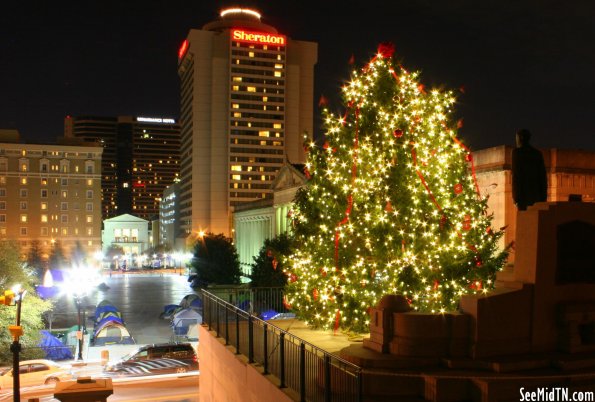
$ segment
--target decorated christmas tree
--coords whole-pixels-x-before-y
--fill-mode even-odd
[[[394,47],[386,43],[379,47],[377,55],[361,69],[353,72],[351,80],[343,87],[344,111],[339,116],[324,109],[325,134],[324,145],[307,144],[309,154],[306,166],[307,185],[298,194],[291,212],[297,248],[285,268],[288,279],[285,302],[304,320],[315,327],[366,331],[369,323],[369,308],[376,305],[384,294],[400,294],[405,296],[414,310],[435,313],[455,311],[461,295],[485,292],[493,286],[495,275],[505,262],[508,253],[497,246],[502,232],[491,229],[491,217],[487,213],[487,199],[481,195],[477,184],[471,151],[457,136],[459,125],[452,117],[455,97],[452,91],[423,88],[418,73],[405,70],[393,57]]]

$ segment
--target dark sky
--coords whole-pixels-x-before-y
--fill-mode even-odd
[[[331,100],[330,108],[340,110],[339,93],[341,84],[349,79],[349,58],[354,55],[358,66],[368,61],[380,42],[392,41],[404,66],[410,70],[420,70],[425,87],[464,88],[458,99],[457,115],[465,120],[461,135],[474,149],[513,143],[516,129],[524,126],[533,132],[535,146],[595,150],[595,2],[588,0],[533,1],[483,0],[368,0],[352,1],[271,0],[243,2],[261,9],[263,20],[294,39],[309,40],[319,42],[319,59],[316,69],[315,104],[322,93]],[[136,115],[178,117],[179,85],[177,73],[177,49],[191,28],[198,28],[217,17],[219,10],[230,2],[208,0],[129,1],[92,0],[27,2],[6,1],[0,12],[0,128],[18,128],[26,141],[50,142],[63,133],[63,118],[67,115]],[[315,133],[322,132],[316,123]]]

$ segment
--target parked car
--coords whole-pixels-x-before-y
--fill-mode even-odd
[[[72,379],[71,366],[67,365],[61,365],[50,360],[39,359],[23,361],[19,362],[20,383],[21,387],[37,386],[47,384],[54,384],[58,382]],[[12,368],[6,368],[0,374],[0,389],[13,389],[13,372]]]
[[[198,370],[199,366],[196,352],[190,343],[168,343],[164,344],[156,344],[143,346],[125,356],[117,362],[109,364],[105,369],[106,374],[111,375],[130,375],[134,376],[143,375],[149,375],[169,373],[184,373],[188,371]]]

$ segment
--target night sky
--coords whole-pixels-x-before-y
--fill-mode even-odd
[[[514,132],[521,127],[531,129],[535,146],[595,150],[595,1],[525,1],[432,0],[300,1],[273,0],[269,1],[246,1],[241,4],[258,8],[264,16],[262,20],[294,39],[319,42],[314,102],[317,106],[321,94],[330,99],[330,108],[340,112],[340,86],[348,80],[351,68],[348,62],[353,53],[358,67],[368,61],[380,42],[390,41],[395,44],[397,56],[408,70],[421,70],[424,86],[456,89],[458,94],[457,117],[465,120],[459,135],[474,149],[514,143]],[[23,2],[19,6],[16,1],[5,2],[0,13],[0,128],[17,128],[27,142],[52,142],[63,133],[63,118],[67,115],[136,115],[177,118],[179,114],[179,82],[177,74],[177,50],[189,31],[217,18],[220,9],[235,2],[202,0],[134,1],[61,1]],[[321,136],[320,118],[316,118],[315,135]]]

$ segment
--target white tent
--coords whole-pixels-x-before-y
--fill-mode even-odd
[[[202,317],[196,310],[189,308],[181,310],[175,314],[172,320],[172,326],[177,335],[187,335],[189,327],[202,323]]]

